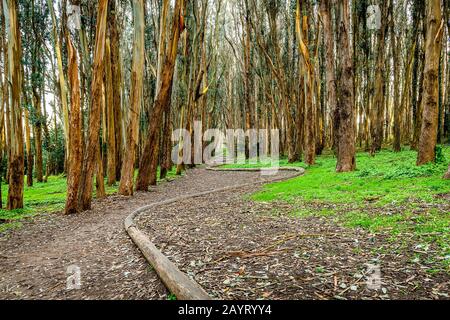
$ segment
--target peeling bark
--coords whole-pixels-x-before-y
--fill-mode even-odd
[[[78,197],[82,164],[82,138],[80,88],[78,69],[77,54],[76,49],[74,48],[70,39],[67,40],[69,58],[68,75],[71,95],[70,112],[70,127],[69,150],[67,188],[67,195],[65,211],[66,214],[73,214],[78,212]]]
[[[86,151],[84,155],[83,168],[81,180],[81,184],[83,188],[79,194],[79,208],[83,211],[91,209],[94,173],[97,166],[97,159],[99,152],[100,123],[101,117],[103,93],[102,95],[105,50],[106,28],[107,8],[108,0],[99,0],[98,9],[96,35],[93,69],[93,74],[91,92],[91,106],[89,120],[89,131],[86,146]]]
[[[21,97],[22,79],[23,75],[21,71],[21,57],[22,53],[21,42],[21,37],[19,27],[19,23],[17,15],[17,4],[16,0],[3,0],[3,6],[7,29],[8,41],[8,70],[9,68],[8,80],[10,84],[11,100],[10,120],[11,132],[10,143],[9,170],[8,209],[11,210],[23,208],[24,176],[24,151],[21,103]]]
[[[129,120],[127,132],[127,151],[124,155],[119,192],[119,194],[126,196],[133,196],[133,189],[135,162],[138,143],[138,135],[139,133],[138,122],[141,105],[143,85],[144,51],[144,29],[145,25],[144,16],[144,5],[143,0],[133,0],[134,23],[135,27],[133,48],[133,61],[131,77],[131,90]]]
[[[424,88],[423,101],[423,117],[421,134],[419,144],[419,149],[417,165],[423,165],[435,161],[438,130],[438,121],[439,81],[438,76],[440,56],[443,32],[443,24],[440,0],[429,0],[426,4],[427,26],[427,31],[425,53]]]
[[[139,191],[148,191],[148,186],[157,184],[157,172],[159,153],[159,142],[161,125],[163,114],[169,108],[173,82],[175,62],[177,56],[178,46],[180,35],[184,28],[182,14],[184,7],[184,0],[176,0],[171,34],[171,38],[168,44],[166,58],[162,70],[161,87],[154,104],[152,118],[149,125],[148,134],[143,153],[139,167],[139,171],[136,188]]]
[[[337,172],[348,172],[356,170],[355,145],[355,122],[353,82],[354,78],[352,56],[350,45],[349,33],[350,27],[350,16],[348,4],[347,0],[339,0],[339,13],[340,19],[339,23],[338,44],[338,54],[340,58],[340,62],[338,65],[338,91],[337,110],[336,115],[339,119],[337,128],[338,132],[337,147]]]

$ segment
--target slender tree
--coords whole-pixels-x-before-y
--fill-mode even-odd
[[[143,85],[144,49],[144,7],[143,0],[133,0],[134,23],[135,27],[133,47],[133,62],[131,78],[131,95],[130,99],[131,103],[127,133],[127,151],[124,156],[119,191],[120,195],[129,196],[133,195],[134,181],[134,172],[139,130],[138,129],[138,122],[141,105]]]
[[[8,209],[11,210],[23,208],[24,176],[24,149],[22,120],[21,97],[22,82],[21,61],[22,51],[16,0],[4,0],[3,3],[4,14],[6,22],[8,45],[8,78],[10,89],[11,102],[10,121],[10,129],[9,176],[8,203]]]
[[[332,114],[333,119],[334,117],[333,123],[335,126],[333,130],[333,141],[336,141],[337,140],[336,133],[339,131],[337,126],[338,122],[337,106],[336,89],[337,91],[336,82],[335,62],[336,60],[334,51],[335,45],[334,36],[333,21],[331,13],[331,5],[330,0],[322,0],[320,6],[320,12],[324,28],[325,47],[326,55],[326,81],[327,99],[328,107]],[[333,142],[333,146],[336,143]]]
[[[67,197],[65,211],[66,214],[78,213],[78,197],[82,164],[82,148],[81,113],[80,88],[77,57],[77,53],[69,36],[67,40],[69,57],[68,66],[68,76],[70,87],[71,98],[70,109],[70,125],[69,154],[68,166],[67,189]]]
[[[106,41],[105,71],[105,77],[106,107],[106,118],[104,122],[106,121],[107,126],[106,130],[107,140],[107,169],[108,185],[111,186],[116,182],[116,163],[117,159],[116,154],[117,153],[116,146],[117,148],[116,140],[115,127],[116,123],[115,118],[114,104],[113,87],[113,79],[111,59],[111,51],[110,40],[109,37]]]
[[[82,190],[79,194],[79,208],[84,211],[90,209],[92,201],[93,181],[94,173],[98,165],[100,128],[103,95],[102,90],[103,86],[104,64],[106,33],[106,27],[108,0],[99,0],[98,5],[98,9],[94,56],[91,95],[91,101],[89,117],[89,129],[84,156],[83,167],[81,179]]]
[[[389,8],[392,4],[393,0],[389,0],[387,4],[380,3],[382,10],[382,18],[381,27],[378,32],[377,43],[378,41],[378,46],[376,62],[375,81],[374,86],[375,86],[373,102],[371,113],[371,132],[372,140],[371,153],[372,155],[381,150],[383,141],[383,117],[385,101],[384,91],[386,83],[384,75],[385,73],[385,59],[386,37],[388,26],[388,18]]]
[[[42,116],[42,109],[41,104],[42,100],[41,93],[45,63],[42,58],[42,45],[44,40],[42,36],[43,22],[40,5],[36,6],[35,0],[32,0],[32,23],[33,35],[32,58],[32,68],[31,83],[35,118],[34,123],[34,140],[36,159],[35,158],[36,166],[36,178],[37,182],[43,182],[43,162],[42,139],[42,131],[43,123],[45,120]]]
[[[161,125],[163,114],[168,108],[171,99],[174,71],[178,48],[178,44],[181,32],[184,30],[184,25],[182,13],[184,9],[184,0],[176,0],[171,31],[171,37],[167,47],[167,51],[164,64],[162,69],[161,86],[153,107],[152,120],[149,124],[148,130],[148,134],[139,167],[139,171],[136,188],[139,191],[147,191],[149,186],[157,184],[157,171],[159,155],[159,142]]]
[[[117,19],[117,11],[115,1],[109,1],[109,19],[108,17],[110,40],[111,68],[111,77],[113,80],[112,84],[113,88],[111,94],[113,99],[114,121],[115,142],[116,144],[115,151],[116,161],[115,159],[116,171],[116,180],[120,180],[122,165],[123,144],[124,138],[124,115],[122,111],[122,90],[123,74],[122,69],[123,65],[120,52],[120,41],[121,37]]]
[[[338,88],[337,111],[334,116],[338,117],[337,134],[337,172],[347,172],[355,170],[356,166],[355,151],[355,122],[353,82],[354,82],[353,66],[349,35],[350,29],[350,14],[348,1],[344,0],[340,0],[338,3],[339,16],[338,37],[338,54],[340,58],[338,65]]]
[[[67,96],[67,87],[64,73],[63,60],[60,37],[58,35],[58,29],[57,22],[52,0],[46,0],[52,17],[52,25],[54,48],[57,60],[59,85],[59,89],[58,92],[62,107],[63,119],[63,126],[65,138],[66,145],[68,145],[69,135],[69,116]],[[68,155],[67,153],[66,159]]]
[[[439,111],[438,107],[439,95],[439,78],[438,74],[443,32],[444,21],[442,20],[441,0],[429,0],[426,5],[427,29],[425,53],[424,88],[423,105],[423,118],[421,134],[419,144],[419,148],[417,164],[422,165],[435,161],[438,130],[438,117]]]

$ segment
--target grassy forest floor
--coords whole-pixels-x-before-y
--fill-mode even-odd
[[[161,207],[139,217],[138,224],[161,250],[184,271],[194,277],[212,296],[227,299],[294,299],[317,298],[323,299],[390,298],[409,299],[413,298],[450,299],[450,183],[441,178],[450,160],[450,147],[440,149],[438,163],[422,167],[415,167],[416,152],[410,151],[395,153],[385,150],[373,158],[365,153],[357,153],[358,170],[352,173],[335,174],[335,158],[330,154],[321,155],[315,166],[306,168],[303,163],[288,164],[282,159],[281,166],[301,166],[308,170],[304,176],[259,187],[232,190]],[[36,184],[25,192],[26,209],[12,212],[0,211],[3,230],[14,229],[0,237],[2,251],[0,261],[8,272],[0,283],[14,289],[4,293],[6,297],[58,299],[62,297],[97,298],[167,298],[156,277],[126,236],[121,223],[131,209],[159,200],[210,189],[216,186],[239,185],[258,178],[260,174],[213,172],[198,169],[188,172],[186,177],[161,186],[149,193],[139,193],[132,199],[113,196],[97,201],[92,212],[72,217],[52,213],[65,207],[65,177],[52,177],[47,184]],[[89,285],[78,292],[67,293],[64,288],[64,268],[73,263],[79,263],[89,273],[83,277]],[[383,290],[366,290],[367,264],[381,265]],[[265,165],[246,164],[226,167],[256,167]],[[117,187],[110,187],[108,193],[113,194]],[[111,269],[114,275],[114,284],[110,281]],[[27,269],[37,273],[31,278]]]
[[[265,186],[263,191],[254,194],[249,197],[259,202],[274,202],[286,204],[280,213],[279,209],[273,209],[275,215],[289,215],[300,218],[311,217],[324,217],[346,227],[365,229],[373,233],[384,233],[389,235],[393,242],[406,237],[413,237],[417,243],[417,256],[424,256],[431,262],[438,262],[438,270],[429,269],[430,272],[437,271],[442,267],[450,272],[450,183],[442,178],[450,159],[450,147],[439,148],[437,164],[431,164],[421,167],[415,165],[417,153],[413,151],[404,151],[400,153],[385,150],[373,157],[366,153],[357,153],[357,171],[351,173],[337,174],[334,169],[336,164],[334,156],[330,154],[320,157],[316,165],[308,168],[302,163],[289,164],[284,160],[280,161],[280,166],[300,166],[308,169],[306,175],[292,180]],[[428,254],[431,244],[437,249],[436,255]],[[255,165],[229,165],[225,167],[255,167]]]
[[[396,153],[385,150],[374,158],[364,153],[358,153],[358,171],[341,175],[335,172],[335,159],[331,154],[320,157],[316,165],[308,168],[305,176],[267,185],[262,188],[245,188],[205,196],[192,201],[186,200],[179,203],[161,206],[141,216],[138,222],[139,227],[151,236],[152,241],[185,272],[195,278],[213,297],[221,299],[450,299],[450,183],[441,179],[450,158],[450,148],[444,148],[439,154],[439,163],[418,168],[415,164],[416,153],[411,151]],[[369,265],[380,267],[380,287],[375,290],[368,287]],[[227,165],[228,168],[261,167],[266,165]],[[282,159],[281,166],[305,166],[301,163],[289,164]]]

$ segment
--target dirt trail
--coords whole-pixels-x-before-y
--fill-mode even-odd
[[[56,214],[41,216],[26,222],[22,228],[0,236],[0,299],[167,299],[167,291],[158,278],[128,237],[123,227],[123,221],[134,210],[145,205],[189,194],[193,194],[214,189],[260,181],[266,181],[283,176],[289,177],[296,174],[281,171],[276,177],[263,177],[258,173],[230,172],[213,172],[202,169],[196,169],[188,172],[186,176],[160,185],[150,193],[139,193],[133,198],[114,196],[95,203],[93,210],[74,216],[67,216]],[[72,265],[78,266],[81,271],[81,290],[67,290],[67,268]]]
[[[323,215],[299,217],[292,214],[302,209],[304,204],[292,202],[255,202],[245,196],[257,191],[258,187],[251,187],[228,190],[181,201],[173,204],[165,204],[141,214],[135,221],[139,229],[149,235],[151,241],[181,270],[194,278],[213,298],[237,300],[273,299],[278,300],[337,299],[450,299],[450,274],[443,271],[428,272],[432,267],[427,261],[437,249],[431,247],[423,254],[417,256],[417,242],[407,236],[402,238],[399,234],[394,241],[389,233],[378,232],[374,234],[362,228],[347,228],[331,216]],[[338,208],[344,215],[346,208]],[[320,207],[310,208],[321,212]],[[432,268],[437,271],[438,265]]]

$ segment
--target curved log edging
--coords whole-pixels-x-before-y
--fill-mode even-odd
[[[195,280],[190,278],[184,273],[172,262],[152,243],[147,235],[137,228],[134,220],[140,215],[155,207],[170,204],[187,199],[196,198],[215,193],[251,186],[282,181],[288,179],[285,177],[267,181],[262,181],[227,187],[199,193],[195,194],[177,197],[172,199],[148,205],[138,209],[128,216],[125,220],[124,225],[126,231],[135,244],[140,250],[146,259],[152,266],[162,281],[169,290],[172,293],[180,300],[211,300],[213,299]],[[215,167],[209,167],[206,169],[211,171],[236,172],[257,172],[262,169],[226,169]],[[298,174],[288,178],[289,179],[303,175],[306,171],[302,168],[291,168],[286,167],[275,169],[281,171],[292,171]]]

